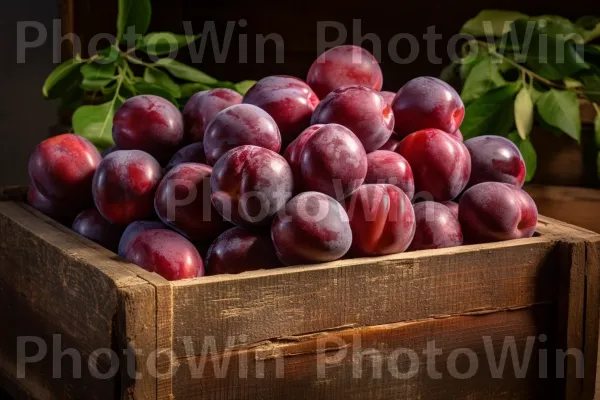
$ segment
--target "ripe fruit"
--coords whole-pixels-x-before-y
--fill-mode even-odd
[[[208,275],[223,274],[237,274],[246,271],[275,268],[281,266],[281,263],[277,257],[270,236],[261,232],[239,227],[234,227],[224,232],[213,242],[208,251],[206,262],[206,270]]]
[[[162,177],[162,170],[159,163],[150,154],[137,150],[118,150],[107,156],[99,165],[93,180],[92,191],[96,207],[105,218],[111,223],[125,225],[137,220],[146,219],[153,215],[154,209],[153,205],[155,191]]]
[[[353,193],[363,182],[367,172],[367,160],[365,151],[360,141],[349,129],[337,124],[327,124],[314,131],[304,144],[300,150],[300,173],[301,177],[299,185],[305,190],[321,192],[340,200]]]
[[[398,136],[396,134],[392,134],[392,135],[386,143],[379,148],[379,150],[386,150],[396,152],[398,152],[398,150],[400,143],[402,139]]]
[[[73,220],[80,210],[72,204],[58,201],[52,201],[43,196],[34,186],[29,186],[27,194],[27,203],[34,208],[43,214],[65,225],[71,226]]]
[[[459,209],[459,205],[457,202],[453,201],[447,201],[440,203],[446,206],[452,212],[454,216],[458,219]]]
[[[538,215],[535,203],[525,191],[513,185],[497,182],[484,182],[469,188],[461,197],[459,205],[459,219],[467,243],[481,243],[531,237],[534,233],[536,228]]]
[[[210,178],[212,170],[209,166],[197,163],[184,163],[176,166],[165,175],[157,188],[154,201],[156,213],[165,224],[178,231],[193,241],[212,240],[225,230],[228,226],[214,208],[211,203]]]
[[[404,252],[410,244],[415,233],[415,215],[410,200],[406,194],[396,186],[385,184],[364,184],[346,201],[346,209],[349,219],[353,237],[352,244],[352,254],[359,256],[365,256],[384,255]]]
[[[319,103],[319,99],[310,87],[303,81],[294,77],[281,75],[265,77],[257,82],[244,96],[243,103],[255,105],[266,111],[275,121],[280,130],[282,141],[284,145],[289,143],[295,139],[303,130],[309,126],[312,113]]]
[[[28,169],[29,176],[34,187],[47,199],[54,202],[68,203],[75,208],[79,208],[91,202],[91,189],[93,176],[102,159],[97,149],[85,138],[72,134],[63,134],[45,140],[38,145],[29,158]]]
[[[382,71],[377,61],[370,52],[360,47],[351,45],[345,45],[332,48],[324,52],[314,61],[309,70],[307,77],[307,83],[314,90],[318,97],[322,99],[329,93],[334,90],[346,85],[361,85],[378,91],[381,89],[383,81]]]
[[[149,220],[145,221],[136,221],[128,225],[124,231],[120,239],[118,247],[118,255],[125,258],[127,249],[130,244],[135,238],[138,234],[147,230],[154,229],[168,229],[168,227],[160,221],[152,221]]]
[[[217,113],[231,106],[242,102],[242,96],[238,93],[230,89],[224,88],[217,88],[196,93],[187,102],[183,110],[183,115],[185,138],[187,142],[202,142],[205,130],[207,126]]]
[[[180,112],[172,103],[165,99],[154,95],[139,95],[131,98],[124,102],[116,112],[113,121],[113,129],[112,133],[115,144],[121,150],[141,150],[147,152],[164,165],[182,145],[184,140],[183,123],[183,118]]]
[[[307,128],[291,143],[287,147],[283,155],[290,166],[292,170],[294,178],[294,192],[297,193],[304,191],[301,187],[301,183],[302,179],[301,174],[301,155],[305,144],[308,140],[316,131],[324,125],[320,124],[316,124]]]
[[[469,182],[469,186],[488,181],[502,182],[514,185],[518,187],[522,187],[526,176],[526,167],[522,156],[516,145],[506,138],[498,136],[489,135],[472,138],[466,141],[465,144],[471,156],[472,168],[472,172]]]
[[[395,92],[387,91],[380,91],[381,96],[382,96],[388,105],[392,106],[393,100],[395,98],[396,94]]]
[[[462,245],[463,241],[463,236],[460,224],[456,216],[451,209],[440,203],[429,201],[424,201],[414,205],[414,210],[416,222],[416,229],[414,238],[409,248],[409,251],[443,248],[458,246]]]
[[[414,183],[414,179],[412,170],[409,164],[404,157],[394,152],[385,150],[378,150],[371,153],[367,154],[367,160],[368,168],[364,183],[366,184],[385,183],[394,185],[403,190],[411,201],[415,193]]]
[[[276,123],[268,113],[256,106],[249,104],[238,104],[230,107],[218,113],[209,124],[205,130],[204,145],[207,160],[209,165],[214,165],[221,156],[233,148],[244,145],[252,145],[266,148],[277,153],[281,150],[281,136]]]
[[[348,217],[342,206],[335,199],[322,193],[314,192],[303,192],[288,202],[282,212],[278,213],[271,227],[271,236],[279,259],[286,265],[292,265],[332,261],[343,257],[350,248],[352,241],[352,233],[348,221]]]
[[[124,226],[112,224],[108,221],[94,208],[82,211],[75,219],[72,225],[72,230],[89,239],[114,252],[117,252],[119,241],[124,230]]]
[[[437,78],[429,77],[419,77],[411,80],[399,90],[393,102],[392,106],[395,118],[395,132],[402,136],[422,129],[435,128],[453,134],[459,127],[462,122],[465,110],[461,98],[451,86]]]
[[[204,150],[204,146],[202,142],[196,142],[198,143],[193,143],[180,149],[171,159],[165,168],[165,171],[168,171],[174,167],[182,163],[187,163],[189,162],[206,164],[206,158]]]
[[[362,86],[351,85],[342,87],[333,91],[326,96],[315,110],[311,120],[311,124],[323,124],[336,123],[344,126],[351,130],[360,140],[367,153],[376,150],[386,143],[392,134],[394,123],[394,118],[391,108],[386,102],[380,93]]]
[[[231,150],[218,160],[214,167],[210,182],[212,193],[212,202],[216,210],[226,219],[239,225],[264,225],[269,223],[274,215],[282,208],[291,197],[294,183],[291,169],[283,157],[273,151],[260,147],[248,145],[243,145]]]
[[[437,129],[425,129],[411,134],[400,143],[398,151],[411,165],[415,180],[415,188],[417,193],[422,192],[431,196],[433,200],[440,202],[454,199],[460,194],[467,184],[471,171],[471,163],[469,153],[464,144],[451,137],[444,132]]]
[[[178,233],[169,230],[159,229],[151,229],[140,233],[135,237],[126,250],[126,259],[131,262],[151,272],[155,272],[170,281],[199,277],[204,275],[204,267],[202,259],[194,245]]]

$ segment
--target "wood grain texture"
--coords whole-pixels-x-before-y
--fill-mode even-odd
[[[233,345],[228,340],[238,341],[241,334],[249,342],[284,336],[314,332],[346,325],[375,325],[421,319],[431,317],[510,308],[555,301],[558,282],[557,260],[553,252],[556,243],[544,238],[533,238],[517,241],[393,255],[384,257],[346,260],[320,265],[208,277],[198,280],[174,282],[174,348],[177,355],[184,354],[186,343],[196,351],[201,348],[206,337],[215,337],[219,348],[224,349]],[[201,325],[184,321],[202,321]]]
[[[526,185],[525,189],[532,197],[535,201],[540,214],[594,231],[595,232],[600,232],[600,190],[571,187],[550,186],[536,185]]]
[[[157,313],[155,287],[147,282],[142,284],[119,289],[118,304],[118,340],[122,348],[127,349],[127,353],[121,353],[120,390],[120,399],[156,399],[157,382],[155,377],[149,373],[149,363],[151,368],[155,368],[155,361],[152,355],[156,351],[157,345],[156,317]]]
[[[288,400],[303,399],[424,399],[542,399],[555,398],[555,383],[549,370],[548,378],[539,380],[538,349],[553,347],[555,310],[552,305],[541,305],[526,309],[473,316],[459,316],[388,325],[349,329],[264,342],[255,346],[213,355],[180,359],[174,381],[175,399],[284,399]],[[518,366],[524,359],[529,337],[531,357],[522,375],[514,368],[509,355],[503,368],[494,379],[488,362],[497,366],[503,344],[514,341],[519,359]],[[430,340],[441,353],[428,361],[426,350]],[[458,379],[458,373],[467,373],[476,363],[478,367],[468,379]],[[475,361],[459,351],[450,356],[453,350],[468,349]],[[548,341],[542,344],[538,339],[543,333]],[[441,377],[430,373],[435,370]]]
[[[600,239],[594,239],[587,242],[586,255],[586,277],[585,281],[586,285],[585,322],[584,352],[585,356],[585,370],[586,374],[584,382],[583,397],[587,399],[593,398],[595,394],[600,394],[600,369],[598,365],[599,360],[598,356],[600,336]]]
[[[3,372],[7,381],[12,381],[15,387],[26,385],[28,390],[34,389],[35,398],[49,398],[47,393],[64,398],[95,398],[104,399],[114,397],[120,386],[118,379],[100,380],[90,375],[87,363],[91,354],[98,349],[112,349],[119,355],[126,343],[117,342],[118,332],[117,313],[119,309],[119,289],[148,284],[143,275],[152,275],[141,269],[119,260],[115,254],[74,233],[22,203],[3,200],[0,204],[0,289],[3,307],[0,315],[3,321],[7,321],[8,328],[0,331],[0,340],[2,344]],[[83,357],[82,379],[73,379],[73,371],[68,356],[64,357],[63,379],[52,379],[54,367],[50,356],[36,364],[28,364],[26,370],[27,380],[16,379],[16,341],[19,336],[40,336],[48,345],[48,350],[52,355],[54,333],[60,334],[63,348],[74,348]],[[108,370],[112,364],[100,357],[98,368]],[[152,293],[153,307],[156,300]],[[156,340],[155,328],[152,336]]]

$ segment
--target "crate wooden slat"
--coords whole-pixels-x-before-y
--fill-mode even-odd
[[[600,294],[600,235],[541,216],[536,237],[499,243],[400,254],[386,257],[343,260],[331,263],[170,282],[128,263],[22,203],[22,189],[0,191],[0,236],[0,299],[6,328],[0,330],[0,382],[16,397],[36,398],[217,399],[240,398],[281,399],[311,398],[346,399],[424,398],[529,398],[550,395],[569,399],[592,398],[596,390]],[[97,349],[110,349],[117,353],[120,369],[110,380],[95,379],[86,366],[81,379],[70,378],[70,356],[63,357],[63,379],[52,379],[53,367],[51,357],[25,367],[27,379],[17,379],[16,336],[38,336],[47,341],[51,356],[53,334],[61,334],[62,348],[72,347],[82,354],[84,367]],[[532,372],[522,379],[510,375],[498,380],[491,378],[482,337],[491,336],[495,355],[499,354],[504,336],[514,336],[518,349],[524,350],[528,337],[546,336],[545,344],[535,343]],[[381,379],[373,379],[373,357],[388,357],[401,347],[421,351],[432,338],[444,352],[437,364],[446,377],[431,380],[421,355],[419,371],[409,379],[396,379],[385,366]],[[585,353],[584,378],[578,378],[576,358],[567,356],[566,379],[540,379],[536,377],[539,346],[555,349],[575,348]],[[461,347],[473,349],[482,368],[470,379],[458,380],[449,376],[444,364],[450,352]],[[374,352],[363,357],[361,378],[353,378],[356,367],[351,355],[358,350],[355,339]],[[316,366],[345,351],[347,356],[327,366],[323,377]],[[107,357],[97,358],[99,372],[108,372],[113,365]],[[223,378],[212,367],[226,361],[230,364]],[[458,371],[467,371],[466,357],[457,359]],[[395,366],[405,373],[410,363],[404,358]],[[197,363],[205,361],[201,380]],[[284,377],[277,377],[277,367],[283,365]],[[206,347],[215,353],[202,357]],[[137,379],[129,371],[133,368],[140,373]],[[255,377],[262,368],[265,377]]]

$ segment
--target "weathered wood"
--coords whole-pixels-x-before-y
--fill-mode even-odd
[[[320,265],[208,277],[198,280],[174,282],[174,320],[179,322],[174,327],[174,348],[177,355],[185,353],[184,339],[196,350],[200,349],[205,337],[215,337],[220,350],[229,347],[227,340],[238,340],[242,334],[251,342],[277,337],[319,331],[345,325],[376,325],[438,316],[470,313],[485,310],[505,309],[555,301],[557,289],[557,259],[554,255],[555,242],[542,237],[516,241],[401,254],[383,257],[346,260]],[[181,321],[202,321],[201,325]]]
[[[596,389],[600,296],[600,234],[541,216],[536,237],[514,241],[408,253],[384,257],[343,260],[327,264],[258,271],[171,282],[131,264],[17,201],[5,201],[0,203],[0,303],[7,306],[0,316],[10,326],[0,331],[0,378],[14,393],[28,397],[159,399],[186,398],[389,398],[463,398],[524,398],[558,394],[567,399],[591,398]],[[571,348],[585,352],[585,380],[577,377],[576,359],[566,358],[566,381],[509,378],[497,380],[479,372],[470,380],[432,380],[421,374],[411,379],[353,379],[351,357],[327,368],[323,380],[316,376],[316,362],[341,350],[332,347],[322,354],[314,348],[324,338],[346,340],[341,347],[351,353],[356,347],[346,339],[360,336],[364,347],[373,347],[387,356],[399,347],[418,348],[431,338],[443,343],[444,355],[459,347],[473,347],[478,357],[485,353],[480,336],[516,336],[521,350],[528,336],[547,335],[544,345],[553,350]],[[85,368],[82,379],[51,379],[53,365],[46,360],[27,366],[27,381],[16,379],[16,336],[36,335],[51,343],[53,333],[61,333],[63,345],[80,351],[85,366],[94,350],[106,347],[118,353],[121,369],[113,380],[97,380]],[[240,369],[232,366],[222,380],[211,374],[213,364],[228,358],[234,364],[249,358],[248,380],[239,378]],[[204,369],[210,372],[206,380],[191,379],[191,362],[208,346],[213,353]],[[21,199],[24,192],[12,189],[4,192],[4,199]],[[274,367],[283,360],[286,377],[277,380]],[[261,361],[265,361],[265,378],[252,378]],[[107,358],[96,361],[101,372],[112,367]],[[139,376],[134,380],[126,368],[130,360]],[[72,374],[67,356],[63,362],[64,375]],[[466,371],[465,356],[458,358],[459,371]],[[373,373],[370,355],[363,371]],[[409,366],[405,360],[399,363],[400,372]]]
[[[142,284],[119,289],[118,315],[118,340],[122,348],[128,351],[120,354],[121,372],[120,370],[121,399],[150,399],[156,397],[156,378],[149,372],[149,368],[155,369],[155,361],[152,355],[156,350],[157,346],[156,315],[157,316],[155,287],[147,282]]]
[[[87,363],[91,354],[97,349],[111,349],[119,354],[120,346],[113,338],[119,300],[117,289],[148,283],[142,276],[148,272],[119,260],[113,253],[72,232],[21,203],[0,201],[0,291],[3,307],[1,313],[2,320],[6,322],[8,328],[0,330],[0,339],[2,343],[4,374],[17,385],[24,385],[25,381],[16,379],[16,341],[18,336],[34,336],[42,338],[48,347],[49,356],[39,363],[26,365],[27,388],[37,388],[33,394],[37,398],[49,398],[47,394],[65,398],[80,397],[105,399],[114,396],[119,384],[117,379],[100,380],[91,376]],[[82,379],[74,379],[68,356],[64,357],[64,379],[51,379],[54,368],[52,363],[53,333],[61,334],[62,348],[74,348],[82,357]],[[110,368],[109,362],[99,358],[99,370]]]
[[[525,189],[532,197],[535,201],[539,212],[544,215],[550,217],[591,230],[595,232],[600,232],[600,194],[600,190],[574,187],[546,186],[542,185],[526,185]]]
[[[532,399],[555,398],[554,368],[548,367],[548,378],[538,379],[539,369],[538,357],[540,348],[553,348],[555,309],[549,304],[520,310],[483,314],[475,316],[457,316],[406,323],[343,330],[262,342],[253,347],[239,349],[221,354],[208,353],[205,357],[180,358],[174,381],[174,395],[176,399],[235,399],[240,398],[281,399],[427,399]],[[498,375],[493,375],[489,362],[497,366],[503,344],[510,345],[513,339],[518,356],[517,365],[524,365],[523,374],[513,368],[512,357],[508,354],[504,368],[498,368]],[[471,367],[476,367],[470,379],[459,379],[460,375],[469,372]],[[427,357],[428,342],[441,352],[437,356],[431,349]],[[522,364],[528,350],[531,357],[528,363]],[[470,360],[466,353],[478,361]],[[548,355],[552,363],[552,351]]]

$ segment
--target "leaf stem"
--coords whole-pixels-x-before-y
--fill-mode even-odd
[[[530,78],[534,78],[539,81],[549,86],[558,88],[563,89],[567,89],[565,85],[558,84],[543,77],[524,67],[515,61],[508,57],[496,51],[490,43],[484,41],[478,40],[474,40],[477,44],[485,47],[490,54],[510,64],[521,71],[523,73],[527,74]]]

